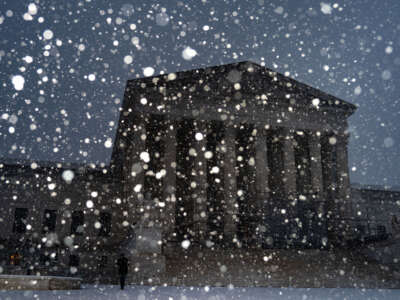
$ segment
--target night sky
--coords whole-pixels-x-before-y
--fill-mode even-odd
[[[0,5],[0,96],[0,154],[2,158],[19,158],[33,160],[108,163],[111,153],[111,142],[115,135],[125,83],[129,79],[247,60],[254,61],[359,106],[350,120],[349,164],[352,182],[356,183],[400,186],[400,130],[398,124],[400,117],[400,1],[269,1],[264,0],[240,1],[38,1],[2,1]]]

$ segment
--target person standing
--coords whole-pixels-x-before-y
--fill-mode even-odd
[[[119,275],[120,277],[120,284],[121,290],[123,290],[125,286],[125,282],[128,271],[128,259],[123,255],[125,254],[121,253],[120,256],[117,261]]]

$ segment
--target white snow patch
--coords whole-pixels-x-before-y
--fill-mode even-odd
[[[48,29],[44,31],[43,34],[44,39],[48,40],[52,39],[54,35],[52,31],[49,29]]]
[[[211,159],[213,157],[213,153],[210,151],[206,151],[204,155],[206,159]]]
[[[133,61],[133,57],[130,55],[126,55],[124,58],[124,63],[127,64],[131,64]]]
[[[20,75],[16,75],[12,77],[12,83],[14,87],[15,90],[19,91],[23,90],[25,81],[24,77]]]
[[[195,134],[195,138],[198,142],[199,141],[203,140],[203,134],[199,132]]]
[[[181,242],[181,244],[182,248],[187,249],[189,248],[190,244],[191,244],[189,240],[185,240]]]
[[[32,15],[28,13],[24,13],[23,18],[25,21],[32,21],[33,19]]]
[[[255,166],[255,158],[253,157],[251,157],[248,162],[248,165],[251,166]]]
[[[320,99],[316,98],[315,97],[312,101],[312,105],[318,107],[320,103]]]
[[[143,69],[143,74],[147,77],[149,77],[153,75],[155,71],[154,68],[150,67],[146,67],[144,68]]]
[[[62,176],[63,180],[67,182],[71,182],[73,180],[74,176],[74,172],[71,170],[65,170],[64,172],[63,170]]]
[[[367,299],[399,299],[400,295],[400,289],[378,289],[350,288],[279,288],[257,287],[235,287],[232,283],[225,287],[215,287],[207,286],[207,292],[204,286],[199,287],[159,286],[146,286],[128,285],[124,290],[120,290],[119,286],[115,285],[88,285],[84,284],[80,290],[61,290],[21,291],[2,290],[1,295],[4,299],[23,300],[30,298],[36,298],[41,300],[60,299],[58,300],[77,299],[85,300],[98,299],[104,300],[113,299],[221,299],[287,299],[321,299],[328,298],[333,300],[342,299],[352,299],[356,300]],[[73,239],[67,241],[66,246],[73,246]],[[74,267],[69,270],[76,272],[78,268]],[[6,275],[14,277],[18,275]]]
[[[321,8],[321,12],[324,14],[330,14],[332,13],[332,9],[331,4],[322,2],[320,4]]]
[[[393,51],[393,47],[391,46],[387,46],[385,49],[385,53],[387,54],[391,54]]]
[[[146,163],[148,163],[150,160],[150,156],[148,152],[143,152],[141,153],[140,154],[140,159],[142,160]]]
[[[354,90],[354,94],[356,95],[360,95],[362,91],[361,87],[359,86],[357,86]]]
[[[112,139],[111,138],[107,138],[107,139],[104,144],[105,147],[107,148],[111,148],[112,146]]]
[[[29,64],[33,62],[33,57],[28,55],[24,57],[23,56],[23,60],[27,63],[29,63]]]
[[[134,190],[137,194],[138,193],[141,191],[142,187],[142,185],[141,184],[137,184],[134,188]]]
[[[30,3],[28,6],[28,13],[31,15],[36,15],[38,11],[37,5],[34,3]]]
[[[194,49],[190,47],[186,47],[182,52],[182,57],[186,60],[190,60],[197,55],[198,55],[197,51]]]
[[[217,166],[213,166],[210,172],[212,174],[218,174],[219,172],[219,167]]]

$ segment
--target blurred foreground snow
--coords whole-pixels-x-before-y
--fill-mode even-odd
[[[199,299],[225,300],[230,299],[304,299],[310,300],[315,299],[400,299],[400,289],[361,289],[339,288],[320,288],[316,289],[298,288],[265,288],[237,287],[233,288],[225,287],[176,287],[128,286],[125,290],[121,291],[118,286],[104,285],[85,285],[82,290],[60,291],[0,291],[0,299],[38,299],[42,300],[53,299],[79,299],[83,300],[90,299],[137,299],[139,300],[152,299],[182,300]]]

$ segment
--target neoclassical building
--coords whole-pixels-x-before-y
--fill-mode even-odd
[[[83,276],[88,281],[116,278],[115,259],[121,251],[130,258],[132,281],[137,274],[149,276],[165,271],[166,257],[177,248],[204,247],[230,248],[235,247],[319,248],[337,244],[349,238],[353,219],[350,191],[347,154],[348,126],[347,119],[356,110],[353,105],[252,62],[230,64],[127,81],[111,161],[108,166],[75,166],[66,164],[48,165],[38,162],[0,162],[0,183],[2,203],[0,210],[1,259],[7,272],[26,273],[26,265],[34,271],[41,270],[42,274],[63,274]],[[25,262],[18,271],[13,271],[9,257],[12,251],[18,251]],[[75,176],[66,181],[65,172],[72,172]]]
[[[345,239],[351,212],[347,151],[348,133],[347,119],[355,110],[356,106],[254,63],[248,61],[127,81],[113,153],[113,167],[115,172],[122,174],[123,194],[126,201],[126,221],[136,227],[144,238],[154,236],[160,238],[163,246],[187,240],[192,243],[247,246],[261,240],[264,245],[273,247],[291,246],[318,247]]]

